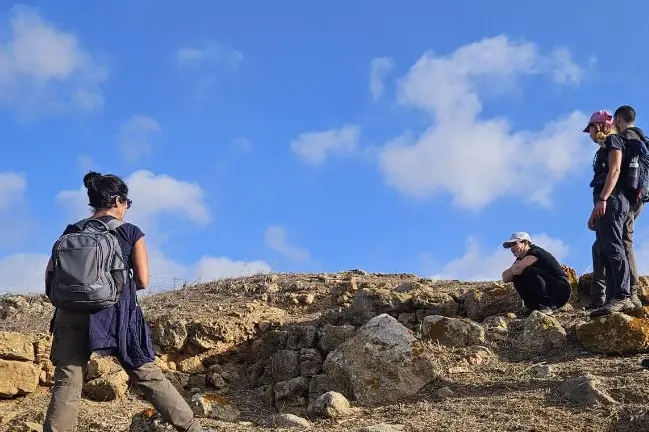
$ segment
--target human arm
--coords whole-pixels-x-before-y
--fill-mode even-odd
[[[622,162],[622,154],[623,144],[620,137],[612,137],[607,141],[608,155],[608,170],[604,185],[594,209],[594,215],[596,219],[604,215],[606,211],[606,202],[612,193],[616,185],[620,175]]]
[[[135,282],[139,288],[143,289],[148,287],[149,283],[149,270],[147,250],[144,237],[140,237],[135,243],[131,252],[132,258]]]
[[[511,273],[515,276],[522,274],[525,269],[533,264],[539,259],[535,256],[527,255],[523,259],[515,261],[511,268]]]
[[[507,269],[502,273],[502,278],[503,282],[507,283],[512,281],[513,279],[513,275],[511,267]]]

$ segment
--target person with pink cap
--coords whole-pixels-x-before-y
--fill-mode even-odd
[[[612,113],[600,109],[592,114],[586,127],[583,131],[589,134],[593,142],[599,145],[593,164],[594,175],[590,185],[593,190],[594,207],[588,220],[588,227],[595,231],[598,250],[606,270],[606,301],[604,305],[590,313],[591,317],[603,316],[615,312],[621,312],[636,309],[630,299],[630,268],[623,242],[623,231],[630,209],[629,201],[623,192],[623,186],[620,178],[625,141],[623,137],[617,134]]]
[[[643,199],[634,199],[630,196],[630,210],[624,224],[623,241],[626,255],[630,270],[630,298],[636,309],[642,308],[642,303],[638,295],[639,289],[639,274],[635,255],[633,239],[635,221],[641,213],[644,204]],[[646,144],[649,140],[641,129],[635,126],[636,113],[634,108],[628,105],[622,105],[613,113],[615,130],[627,140],[636,140]],[[607,297],[605,276],[606,272],[604,263],[601,257],[597,240],[592,245],[593,275],[591,283],[591,294],[593,298],[595,307],[600,307],[605,304]]]

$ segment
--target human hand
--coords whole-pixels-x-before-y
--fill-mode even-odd
[[[598,219],[604,215],[606,211],[606,205],[607,205],[606,201],[598,200],[594,208],[593,212],[595,219]]]

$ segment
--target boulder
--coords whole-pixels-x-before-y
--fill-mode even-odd
[[[357,331],[356,335],[342,344],[328,356],[323,365],[323,369],[330,379],[333,386],[346,396],[366,405],[374,405],[390,403],[415,394],[424,386],[438,376],[438,372],[430,355],[408,330],[390,315],[383,314],[371,319]]]
[[[287,381],[300,375],[300,352],[289,350],[279,350],[272,356],[270,365],[272,374],[273,382]]]
[[[32,337],[18,332],[8,332],[2,331],[0,334],[0,359],[8,360],[29,361],[35,361],[35,356],[34,341]]]
[[[274,387],[275,399],[275,406],[278,411],[281,412],[304,415],[309,389],[309,383],[306,377],[298,377],[287,381],[276,383]]]
[[[128,389],[128,376],[126,372],[120,369],[119,371],[104,375],[87,382],[83,387],[83,392],[89,399],[101,402],[119,399],[125,396]]]
[[[591,287],[592,283],[593,275],[592,273],[585,273],[579,277],[577,285],[572,291],[571,298],[571,303],[578,304],[584,307],[589,308],[595,305],[596,300],[592,293]]]
[[[484,343],[485,341],[485,331],[483,327],[476,323],[466,319],[452,318],[436,315],[425,317],[422,323],[422,338],[426,340],[448,346],[459,347],[464,347]]]
[[[411,299],[412,295],[408,293],[394,291],[386,288],[372,287],[366,287],[357,291],[354,295],[351,307],[349,311],[349,317],[356,325],[362,325],[374,317],[386,313],[397,315],[402,312],[406,312],[407,306],[407,302]]]
[[[649,320],[644,318],[636,318],[623,313],[614,313],[586,322],[582,322],[576,326],[576,332],[578,339],[586,350],[597,353],[616,354],[625,354],[640,353],[649,351]]]
[[[468,316],[471,320],[479,322],[489,316],[494,315],[504,314],[508,312],[517,313],[522,309],[522,302],[518,294],[511,283],[506,285],[494,283],[485,287],[472,289],[467,292],[464,298],[464,305]]]
[[[515,344],[521,354],[528,355],[533,355],[544,354],[552,351],[565,345],[567,340],[566,331],[555,318],[534,310],[525,321],[522,332],[517,338]]]
[[[273,417],[273,421],[275,426],[282,429],[304,429],[311,427],[310,421],[296,415],[290,414],[281,414]]]
[[[94,356],[94,354],[88,363],[86,371],[86,379],[90,381],[100,377],[109,375],[123,370],[115,357],[109,356]]]
[[[300,350],[304,348],[312,348],[317,346],[317,328],[313,326],[306,326],[296,325],[289,328],[287,337],[286,348],[290,350]]]
[[[602,382],[596,377],[587,373],[585,375],[570,379],[564,382],[560,387],[560,391],[565,399],[577,404],[592,407],[594,406],[615,404],[616,402],[604,389]]]
[[[40,372],[39,368],[34,363],[9,360],[0,360],[0,397],[12,397],[18,395],[30,393],[34,392],[37,388],[39,382]]]
[[[320,373],[322,366],[323,361],[322,356],[317,348],[305,348],[300,351],[300,374],[305,377],[311,377],[316,375]]]
[[[330,391],[318,397],[309,407],[310,414],[328,418],[337,418],[346,416],[353,412],[349,401],[341,394],[336,392]]]
[[[151,326],[151,336],[153,344],[158,348],[158,351],[167,352],[173,352],[178,351],[184,346],[188,336],[185,320],[167,319],[163,319]]]
[[[350,338],[355,334],[356,330],[355,326],[349,325],[335,326],[328,324],[326,324],[318,330],[318,346],[325,356],[330,352],[337,348],[341,344]]]

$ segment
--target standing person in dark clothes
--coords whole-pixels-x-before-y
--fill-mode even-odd
[[[508,240],[503,243],[503,247],[511,250],[516,259],[512,266],[505,270],[502,275],[502,281],[507,282],[512,282],[527,308],[531,310],[538,310],[543,313],[550,314],[567,303],[570,298],[571,290],[567,276],[561,266],[552,254],[540,247],[533,244],[529,234],[522,232],[515,232]]]
[[[638,296],[639,284],[639,276],[633,243],[634,225],[635,221],[641,213],[644,202],[640,199],[630,205],[629,212],[624,224],[623,234],[622,238],[627,259],[629,264],[630,274],[630,290],[631,294],[630,299],[636,309],[641,308],[642,304]],[[647,142],[647,138],[642,130],[635,126],[636,112],[631,106],[624,105],[615,110],[613,122],[618,133],[628,140],[637,140],[644,143]],[[604,261],[601,256],[598,243],[596,240],[593,245],[593,276],[591,290],[595,298],[596,306],[600,307],[604,305],[607,299]]]
[[[146,246],[143,233],[138,226],[122,221],[131,204],[128,194],[128,187],[119,177],[91,172],[84,177],[83,182],[88,191],[90,206],[94,208],[94,214],[90,218],[68,226],[63,234],[77,233],[88,224],[111,227],[117,239],[126,268],[132,271],[132,277],[127,277],[116,304],[91,312],[86,312],[57,307],[52,321],[53,339],[51,358],[55,366],[55,381],[43,428],[44,432],[72,432],[76,425],[85,370],[92,352],[104,355],[114,355],[127,372],[132,382],[155,407],[160,414],[179,431],[189,432],[216,431],[201,427],[188,404],[155,364],[149,331],[137,300],[136,289],[146,288],[149,282],[149,272]],[[49,296],[58,289],[57,281],[70,276],[62,273],[62,263],[55,264],[51,258],[46,269],[46,291]],[[84,263],[75,264],[74,257],[82,251],[74,250],[66,259],[66,263],[83,267]],[[64,295],[66,291],[59,291],[59,295]]]
[[[594,177],[590,184],[593,189],[594,206],[588,221],[588,227],[596,232],[597,247],[596,252],[601,254],[601,260],[605,265],[606,289],[606,303],[601,307],[591,312],[590,317],[597,317],[616,312],[621,312],[636,309],[631,299],[629,264],[623,241],[624,228],[630,209],[630,203],[623,190],[621,178],[623,152],[625,148],[625,139],[616,133],[612,115],[604,109],[593,113],[584,131],[589,134],[593,142],[600,146],[593,163]]]

